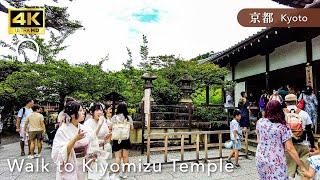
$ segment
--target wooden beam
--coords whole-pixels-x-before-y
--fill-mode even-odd
[[[265,86],[266,90],[269,90],[270,86],[269,88],[269,80],[270,66],[270,58],[269,54],[266,54],[265,56],[266,66],[265,81]]]

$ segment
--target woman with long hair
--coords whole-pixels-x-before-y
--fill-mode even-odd
[[[63,115],[63,120],[57,132],[53,141],[52,153],[51,155],[54,161],[58,167],[56,175],[56,179],[66,179],[79,180],[86,179],[87,173],[83,171],[83,161],[86,160],[95,159],[94,156],[88,156],[89,154],[88,148],[91,140],[92,140],[90,135],[91,133],[87,128],[83,126],[80,122],[84,120],[84,111],[80,103],[75,101],[71,101],[66,104]]]
[[[129,163],[129,149],[131,148],[130,137],[129,138],[130,133],[130,129],[133,129],[133,123],[132,119],[129,115],[128,110],[126,103],[122,102],[117,106],[116,115],[113,116],[111,120],[112,124],[112,135],[113,139],[112,146],[112,151],[115,152],[116,162],[120,166],[122,160],[123,164]],[[129,125],[127,129],[125,130],[128,135],[126,138],[122,139],[115,139],[117,128],[119,128],[123,125]],[[127,166],[124,166],[124,171],[119,175],[123,178],[127,178]]]
[[[258,144],[256,155],[256,163],[257,169],[261,179],[288,179],[288,169],[286,160],[285,149],[303,171],[305,171],[305,168],[298,155],[293,145],[291,137],[292,137],[292,131],[287,127],[285,119],[285,115],[283,111],[282,106],[278,100],[272,100],[267,104],[265,118],[261,118],[257,123],[256,129]]]

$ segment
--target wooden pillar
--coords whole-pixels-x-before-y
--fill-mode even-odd
[[[316,68],[313,62],[313,56],[312,45],[313,47],[312,43],[312,39],[308,39],[307,41],[306,39],[306,49],[307,67],[308,65],[312,67],[312,72],[313,76],[312,77],[313,85],[312,83],[313,88],[317,94],[317,90],[316,75],[315,77],[316,73]]]
[[[232,81],[235,81],[235,63],[231,63],[231,67],[232,71],[231,69],[232,73]]]
[[[265,56],[266,66],[265,81],[265,89],[269,91],[270,89],[269,83],[270,69],[270,58],[269,54],[266,54]]]
[[[193,115],[192,105],[190,102],[188,105],[188,114],[189,128],[189,132],[193,131],[192,130],[192,113]],[[191,133],[189,136],[189,140],[188,141],[190,146],[192,138]]]

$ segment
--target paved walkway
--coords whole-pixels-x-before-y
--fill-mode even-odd
[[[258,179],[254,158],[251,157],[252,160],[248,160],[244,158],[240,159],[241,169],[234,169],[233,172],[225,172],[225,163],[223,163],[223,168],[220,168],[220,160],[209,161],[211,169],[214,170],[217,165],[217,172],[213,172],[208,177],[208,164],[201,163],[199,164],[204,165],[204,172],[201,167],[198,172],[196,167],[190,163],[185,164],[186,167],[182,167],[186,172],[181,172],[179,168],[181,164],[176,164],[176,168],[174,173],[173,164],[161,164],[161,172],[131,172],[128,176],[128,180],[158,180],[163,179],[167,180],[172,179],[194,180],[201,179],[226,179],[230,180],[235,179],[239,180],[240,179],[253,180]],[[16,143],[0,146],[0,180],[7,180],[19,179],[28,180],[48,180],[55,179],[55,166],[50,157],[51,149],[45,145],[43,152],[43,158],[45,163],[49,163],[48,168],[49,172],[27,172],[24,167],[21,172],[16,171],[11,172],[7,161],[17,159],[20,163],[24,158],[24,164],[30,163],[30,162],[34,164],[34,168],[36,169],[37,160],[19,156],[19,144]],[[146,156],[139,156],[137,157],[130,157],[130,162],[136,163],[138,168],[138,162],[146,162]],[[163,155],[161,154],[151,156],[151,163],[156,163],[163,162]],[[188,159],[195,157],[195,152],[185,152],[185,158]],[[169,159],[179,159],[179,153],[170,153],[168,156]],[[216,156],[218,152],[217,150],[209,150],[209,157]],[[223,155],[227,155],[228,151],[224,149]],[[200,152],[200,158],[204,156],[204,154]],[[40,163],[41,165],[41,159],[38,159]],[[192,167],[194,167],[194,171],[192,172]],[[223,172],[218,172],[222,169]]]

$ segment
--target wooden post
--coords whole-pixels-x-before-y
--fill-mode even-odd
[[[147,134],[148,138],[147,143],[147,163],[151,162],[150,161],[150,159],[151,151],[150,153],[151,139],[151,115],[150,111],[151,111],[150,99],[151,89],[145,89],[145,94],[144,98],[145,98],[144,106],[145,120],[147,120]]]
[[[247,159],[248,157],[248,131],[250,130],[246,130],[245,133],[245,152]]]
[[[168,135],[165,135],[165,143],[164,141],[165,149],[164,158],[164,162],[167,163],[168,161],[168,156],[167,158],[168,154]]]
[[[148,132],[147,137],[147,163],[151,162],[150,161],[150,154],[151,156],[150,149],[150,135]]]
[[[181,135],[181,161],[184,161],[184,135]]]
[[[144,107],[144,103],[142,100],[141,107],[141,112],[142,128],[142,135],[141,139],[142,137],[141,148],[141,152],[142,156],[144,154],[145,144],[145,139],[144,135],[145,127],[145,120]]]
[[[199,161],[199,152],[200,146],[199,148],[200,144],[200,135],[201,134],[197,133],[196,138],[196,160]]]
[[[205,161],[207,164],[208,160],[208,134],[205,134],[204,140],[205,142]]]
[[[189,132],[193,131],[192,130],[192,105],[190,102],[188,105],[188,114],[189,128]],[[191,143],[192,137],[190,133],[189,138],[189,146]]]
[[[222,133],[220,132],[218,136],[219,136],[219,157],[222,158]]]

